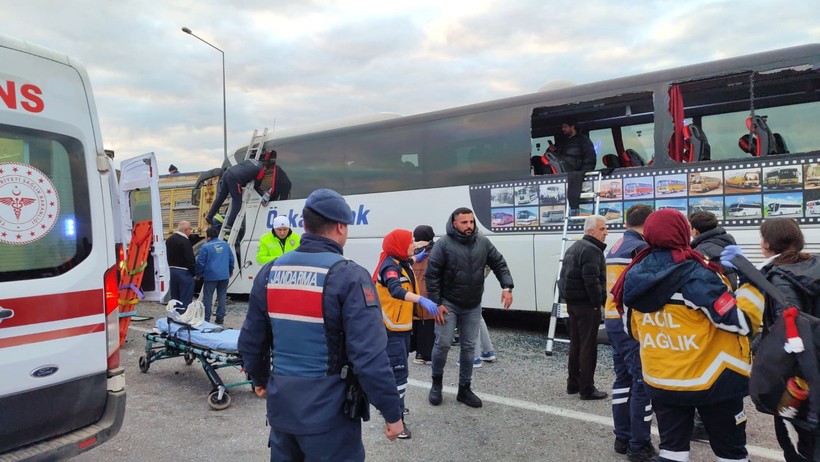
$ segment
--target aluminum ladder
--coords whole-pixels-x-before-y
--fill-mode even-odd
[[[570,216],[569,200],[566,200],[565,209],[561,241],[560,256],[553,289],[554,295],[554,299],[549,321],[548,336],[545,351],[545,356],[552,356],[555,342],[569,343],[569,339],[555,339],[555,332],[558,319],[564,318],[568,318],[567,308],[566,304],[561,302],[558,288],[558,284],[568,243],[580,240],[583,237],[573,236],[569,235],[571,225],[584,221],[587,216],[580,216],[580,210],[578,216]],[[593,186],[592,191],[584,193],[582,189],[581,200],[587,203],[592,199],[594,204],[593,209],[593,215],[598,215],[600,208],[600,195],[602,174],[601,171],[592,171],[585,174],[583,182],[593,182]]]

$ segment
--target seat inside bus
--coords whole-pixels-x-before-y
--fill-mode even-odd
[[[695,161],[707,161],[711,160],[711,148],[706,136],[700,128],[694,124],[685,125],[683,130],[684,138],[684,157],[689,159],[690,162]]]
[[[754,115],[746,118],[746,125],[749,133],[740,137],[738,144],[741,150],[750,154],[755,157],[759,157],[763,155],[771,155],[784,154],[789,153],[783,136],[779,133],[773,133],[768,125],[767,116]]]

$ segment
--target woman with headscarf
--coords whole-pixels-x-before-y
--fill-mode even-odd
[[[373,275],[382,308],[384,322],[388,336],[387,352],[394,373],[403,411],[408,375],[408,353],[412,328],[413,304],[417,303],[433,315],[438,314],[438,306],[429,299],[418,295],[412,265],[425,259],[427,255],[426,251],[415,254],[416,245],[413,241],[413,235],[409,230],[397,229],[387,234],[383,241],[379,262]],[[409,439],[412,433],[405,424],[404,430],[398,437],[402,439]]]
[[[761,270],[767,279],[778,289],[787,305],[781,306],[767,294],[765,298],[764,333],[768,332],[784,310],[792,306],[803,312],[816,317],[820,314],[820,257],[803,252],[805,242],[803,234],[797,222],[789,218],[768,218],[760,226],[762,254],[768,259],[762,263]],[[774,423],[777,440],[784,452],[784,457],[787,462],[799,462],[817,460],[814,456],[819,439],[810,431],[794,425],[775,414]],[[732,255],[742,254],[738,246],[730,246],[723,252]],[[790,438],[790,434],[796,435],[795,442]],[[721,260],[731,260],[722,254]]]
[[[721,461],[747,461],[744,397],[748,395],[748,382],[751,369],[750,336],[756,332],[762,317],[763,297],[757,289],[745,282],[733,296],[718,264],[706,260],[690,247],[690,227],[685,216],[672,208],[651,213],[644,224],[644,237],[649,246],[638,254],[618,279],[612,291],[618,310],[626,310],[626,328],[639,343],[644,382],[657,419],[660,437],[659,461],[688,461],[695,409],[699,412],[708,433],[712,450]]]

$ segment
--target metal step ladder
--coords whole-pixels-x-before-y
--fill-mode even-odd
[[[569,235],[571,226],[581,224],[586,220],[586,216],[580,216],[580,208],[578,216],[570,216],[569,200],[566,200],[561,241],[560,256],[553,289],[554,295],[554,301],[550,315],[547,341],[545,351],[546,356],[552,356],[555,342],[569,343],[569,339],[555,339],[555,332],[558,319],[568,318],[567,305],[561,302],[558,288],[558,284],[568,243],[578,241],[581,237]],[[593,182],[592,191],[584,192],[582,188],[581,203],[593,202],[593,215],[598,215],[600,208],[600,195],[602,174],[599,170],[585,173],[583,183]]]
[[[245,185],[239,211],[233,224],[233,228],[226,238],[226,230],[225,226],[221,226],[218,239],[225,239],[231,248],[233,250],[239,231],[247,209],[248,204],[255,193],[252,181]],[[254,130],[243,161],[249,159],[257,159],[263,152],[265,138],[268,132],[266,127],[260,135],[257,129]],[[230,204],[229,210],[234,205]],[[240,260],[236,259],[237,265]]]

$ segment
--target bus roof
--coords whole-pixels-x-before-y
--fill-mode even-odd
[[[374,129],[382,129],[415,122],[420,120],[441,119],[482,110],[489,110],[519,105],[540,104],[547,100],[556,105],[577,102],[581,94],[583,99],[600,97],[610,93],[612,88],[623,89],[622,94],[630,93],[632,89],[645,90],[648,84],[660,82],[683,82],[708,75],[718,76],[738,73],[738,69],[762,72],[783,68],[796,61],[813,59],[820,54],[820,44],[807,44],[778,50],[774,50],[645,73],[546,91],[537,92],[424,113],[408,116],[394,116],[370,123]],[[368,122],[350,124],[328,123],[326,127],[319,126],[312,129],[294,130],[294,134],[270,134],[266,137],[265,142],[276,140],[279,145],[305,134],[318,135],[323,133],[334,134],[338,131],[350,130]],[[248,149],[246,145],[235,150],[234,153],[244,153]]]

